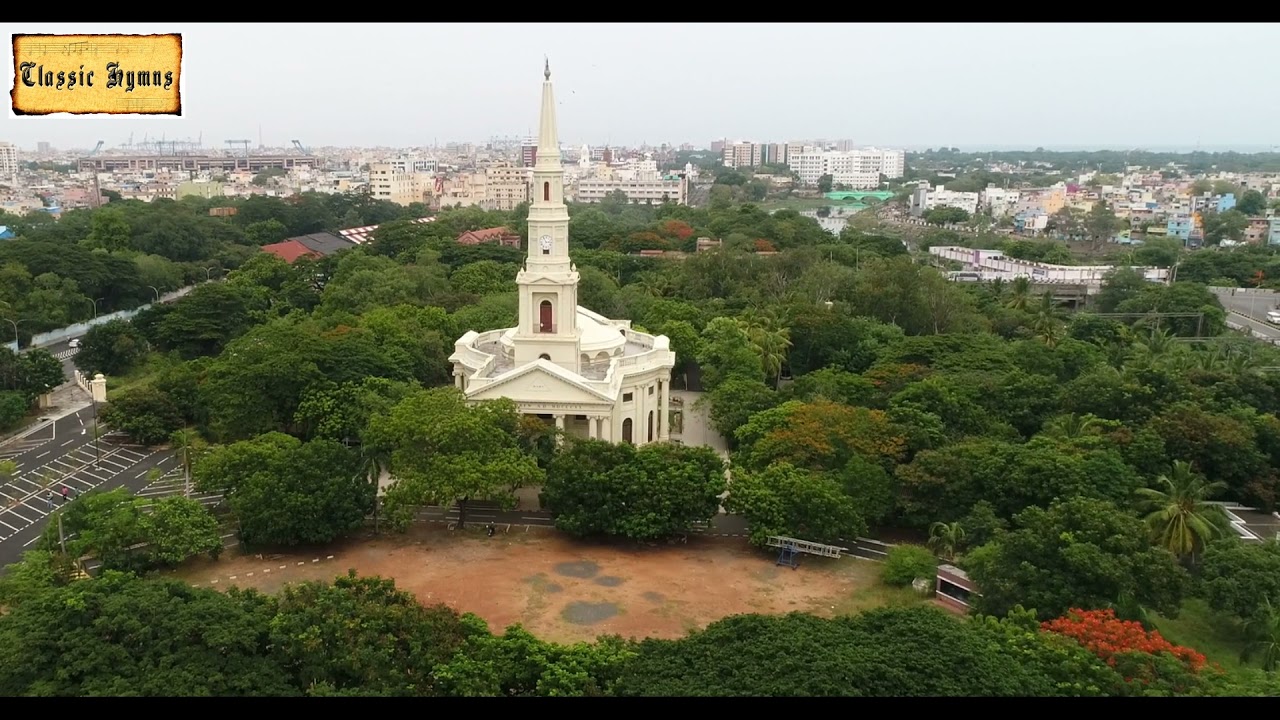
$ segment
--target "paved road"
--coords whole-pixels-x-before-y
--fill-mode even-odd
[[[95,444],[93,440],[93,408],[83,408],[56,420],[38,425],[31,431],[0,447],[0,459],[12,460],[17,466],[16,472],[0,484],[0,568],[20,559],[21,553],[36,542],[43,530],[49,513],[63,502],[60,495],[65,485],[72,503],[76,496],[95,489],[111,490],[123,486],[135,492],[148,485],[147,472],[156,466],[168,471],[178,463],[172,451],[152,449],[130,444],[120,433],[107,433]]]
[[[1280,327],[1266,323],[1266,313],[1280,304],[1280,295],[1273,291],[1239,288],[1234,293],[1229,289],[1218,289],[1214,291],[1224,308],[1228,310],[1228,320],[1248,328],[1256,334],[1274,341],[1280,341]]]

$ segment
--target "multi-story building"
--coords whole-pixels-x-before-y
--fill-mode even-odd
[[[521,158],[520,167],[527,168],[532,168],[536,162],[537,148],[536,140],[532,138],[526,138],[521,148]]]
[[[1181,213],[1172,215],[1167,219],[1166,226],[1166,232],[1168,237],[1178,238],[1186,243],[1189,239],[1195,223],[1193,217],[1189,214],[1184,214]]]
[[[403,171],[403,166],[396,167],[391,163],[371,163],[369,173],[369,182],[370,194],[374,199],[389,201],[399,205],[406,206],[414,202],[421,202],[423,196],[415,191],[415,184],[413,174]]]
[[[52,153],[52,148],[50,143],[46,141],[41,141],[37,143],[37,152],[42,155]]]
[[[818,150],[807,147],[793,154],[788,145],[787,164],[799,177],[801,184],[815,186],[823,175],[831,175],[833,186],[843,186],[854,190],[875,189],[879,187],[881,175],[891,178],[901,177],[905,170],[905,152],[898,150],[884,150],[876,148],[866,148],[847,151]]]
[[[1265,217],[1250,217],[1249,223],[1244,232],[1243,241],[1248,244],[1261,245],[1267,242],[1271,227],[1270,219]]]
[[[1004,217],[1009,213],[1014,204],[1018,202],[1020,195],[1019,191],[996,187],[995,185],[990,185],[981,192],[980,202],[981,206],[989,210],[994,218]]]
[[[16,181],[19,164],[18,155],[18,149],[16,145],[5,142],[0,142],[0,181],[12,183]]]
[[[656,204],[667,202],[679,204],[687,204],[688,192],[688,178],[684,175],[680,175],[642,179],[634,178],[626,179],[616,174],[612,177],[599,177],[583,178],[578,181],[575,200],[586,203],[599,202],[611,193],[619,191],[625,194],[629,202],[636,203],[650,202]]]
[[[1280,245],[1280,216],[1269,215],[1267,218],[1269,226],[1267,240],[1268,245]]]
[[[733,169],[755,167],[761,165],[761,146],[755,143],[747,142],[738,142],[725,145],[723,149],[723,165]]]
[[[932,209],[942,207],[951,207],[964,210],[973,216],[977,211],[980,193],[976,192],[947,191],[944,186],[931,187],[926,183],[921,183],[913,192],[910,199],[910,214],[917,217]]]
[[[530,173],[526,168],[513,166],[505,163],[487,168],[485,172],[485,192],[482,207],[488,210],[496,210],[511,211],[519,204],[529,201]]]

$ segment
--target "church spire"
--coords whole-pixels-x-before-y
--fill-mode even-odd
[[[544,82],[542,90],[542,98],[539,139],[537,149],[537,158],[536,165],[543,165],[544,157],[548,164],[555,163],[558,167],[560,157],[558,136],[556,124],[554,95],[550,78],[549,59],[545,59],[544,68]]]

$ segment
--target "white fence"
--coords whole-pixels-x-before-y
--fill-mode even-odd
[[[976,249],[957,246],[935,246],[928,249],[931,255],[963,263],[976,270],[999,272],[1006,278],[1025,277],[1037,282],[1049,282],[1083,284],[1100,284],[1113,268],[1109,266],[1066,266],[1012,259],[1005,256],[999,251]],[[1168,281],[1170,270],[1163,268],[1135,267],[1148,281],[1163,282]]]
[[[40,347],[56,344],[65,340],[83,335],[92,327],[118,319],[130,319],[152,305],[150,303],[131,310],[125,310],[99,316],[93,319],[55,330],[34,335],[29,347]],[[160,303],[166,303],[175,300],[191,292],[197,285],[190,285],[160,296]],[[14,352],[18,351],[17,340],[4,345]]]

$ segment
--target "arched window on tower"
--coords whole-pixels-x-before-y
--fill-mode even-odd
[[[544,201],[550,202],[550,182],[544,182],[543,191]]]
[[[633,423],[631,418],[628,418],[623,421],[622,429],[623,441],[629,444],[633,444]]]
[[[539,332],[544,333],[555,333],[554,325],[553,308],[551,301],[547,300],[543,300],[539,306]]]

